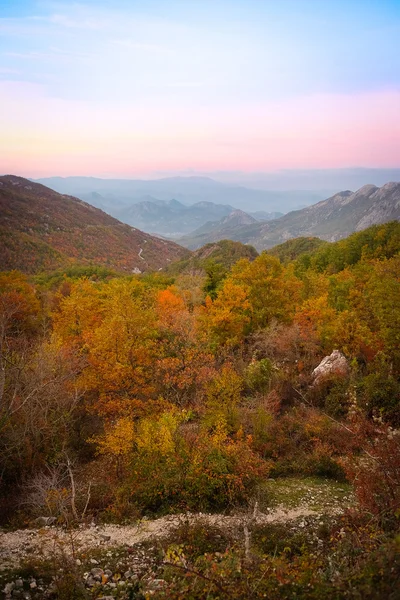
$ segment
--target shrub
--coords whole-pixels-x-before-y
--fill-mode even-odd
[[[388,373],[382,372],[372,373],[363,378],[358,388],[358,390],[361,396],[359,402],[370,417],[374,415],[380,415],[388,423],[394,426],[400,426],[400,383]]]
[[[176,423],[168,438],[168,443],[159,443],[163,438],[159,433],[158,438],[150,437],[147,445],[139,446],[133,456],[127,483],[123,489],[123,495],[127,496],[143,510],[153,512],[188,509],[193,510],[216,510],[247,501],[260,480],[268,474],[269,468],[268,464],[256,455],[251,448],[251,441],[240,432],[233,438],[228,436],[226,424],[222,419],[210,432],[204,428],[192,428],[188,425],[180,426]],[[150,420],[155,428],[167,417],[164,413],[161,417]]]
[[[268,390],[273,370],[272,362],[269,359],[265,358],[258,361],[254,360],[247,367],[245,374],[245,380],[246,384],[251,391],[262,393]]]
[[[362,451],[361,455],[354,455],[343,462],[343,466],[347,476],[353,483],[361,508],[377,516],[382,522],[389,521],[399,525],[400,489],[400,431],[394,429],[378,420],[372,422],[362,417],[359,413],[355,413],[352,424],[357,440]]]

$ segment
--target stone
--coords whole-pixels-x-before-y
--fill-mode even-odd
[[[162,588],[166,585],[166,581],[162,579],[154,579],[149,582],[148,583],[148,589],[153,590],[158,590]]]
[[[10,582],[6,584],[3,590],[4,593],[10,595],[13,590],[15,586],[14,582]]]
[[[111,537],[110,535],[100,534],[99,536],[102,541],[110,541]]]
[[[40,526],[38,527],[50,526],[56,523],[56,519],[55,517],[51,517],[41,516],[34,520],[36,525]]]
[[[89,575],[86,580],[86,582],[85,582],[88,587],[92,587],[94,586],[96,582],[94,578],[94,577],[91,576],[93,575]]]
[[[316,368],[312,371],[313,382],[313,386],[319,385],[323,380],[332,375],[342,377],[346,377],[349,372],[349,365],[345,356],[338,350],[334,350],[330,355],[325,357]]]
[[[104,573],[102,569],[100,568],[92,568],[90,574],[91,572],[91,575],[95,580],[100,581],[102,580],[103,573]]]

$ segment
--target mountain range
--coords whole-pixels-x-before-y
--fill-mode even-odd
[[[127,273],[157,270],[166,267],[169,263],[187,256],[189,252],[173,242],[157,238],[124,224],[102,211],[76,198],[60,194],[44,186],[16,176],[10,175],[0,177],[0,262],[2,270],[18,269],[27,273],[35,273],[42,270],[52,270],[76,264],[93,264],[107,267],[114,270]]]
[[[326,193],[319,191],[309,191],[302,189],[286,191],[282,190],[268,190],[249,188],[245,186],[220,182],[208,177],[170,177],[152,180],[105,179],[88,177],[51,177],[35,180],[60,193],[72,195],[108,212],[117,218],[122,218],[122,211],[136,203],[144,201],[150,196],[152,201],[159,200],[169,201],[174,199],[185,205],[193,205],[202,201],[228,205],[247,211],[285,212],[314,203],[326,197]]]
[[[28,273],[67,267],[75,264],[104,266],[117,271],[129,273],[164,269],[176,260],[185,260],[191,253],[184,248],[195,249],[220,240],[229,239],[253,246],[259,251],[270,248],[294,238],[318,238],[332,242],[373,225],[400,219],[400,183],[388,183],[379,188],[368,184],[355,192],[343,191],[313,205],[269,221],[258,221],[255,216],[227,205],[218,205],[204,201],[188,207],[176,200],[162,201],[148,198],[142,201],[137,213],[143,221],[147,210],[152,220],[157,217],[162,225],[162,214],[166,214],[165,221],[170,223],[173,215],[182,220],[187,213],[195,220],[207,213],[222,218],[205,223],[190,234],[179,239],[181,246],[169,240],[153,236],[121,222],[97,208],[77,198],[60,194],[44,186],[16,176],[0,176],[0,260],[2,270],[19,269]],[[233,252],[231,245],[228,252]]]
[[[198,202],[189,206],[183,204],[175,199],[168,200],[158,200],[148,196],[142,201],[132,205],[122,207],[114,212],[121,221],[149,232],[173,238],[188,233],[210,221],[228,217],[236,212],[235,208],[229,205],[221,204],[205,201]],[[249,217],[253,223],[259,220],[269,220],[282,215],[283,213],[258,211]]]
[[[293,211],[279,218],[265,222],[243,222],[238,224],[224,218],[216,222],[210,223],[196,230],[189,235],[178,239],[177,242],[191,249],[196,249],[208,243],[227,238],[252,245],[259,251],[272,247],[289,239],[299,237],[318,237],[323,240],[330,241],[335,241],[372,225],[400,219],[400,183],[393,182],[386,184],[379,188],[373,185],[366,185],[355,192],[349,191],[343,191],[327,199],[297,211]]]

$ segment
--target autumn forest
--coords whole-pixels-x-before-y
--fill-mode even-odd
[[[59,527],[73,528],[83,522],[124,523],[171,514],[267,511],[272,498],[268,482],[325,481],[352,491],[355,499],[343,513],[319,523],[320,543],[283,525],[248,525],[245,540],[202,524],[177,531],[173,542],[163,548],[157,567],[162,584],[150,593],[157,598],[396,598],[399,582],[400,428],[400,223],[394,222],[370,228],[331,245],[302,237],[258,255],[237,242],[220,242],[217,255],[172,263],[166,271],[127,276],[102,267],[84,265],[30,276],[14,270],[0,274],[1,337],[0,374],[0,447],[2,526],[30,526],[38,519],[49,519]],[[76,577],[54,591],[55,597],[101,597],[98,587],[81,587]],[[336,350],[342,368],[313,370]],[[135,585],[125,598],[148,598],[139,578]]]

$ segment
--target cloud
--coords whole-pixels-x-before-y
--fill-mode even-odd
[[[64,14],[54,14],[44,19],[51,23],[63,27],[70,29],[99,30],[106,29],[108,24],[106,19],[91,18],[77,19],[72,18]]]

